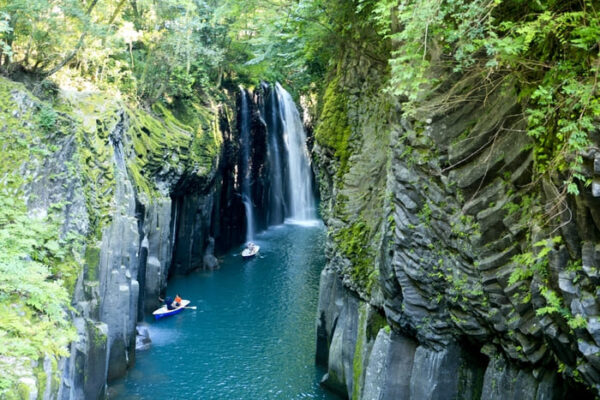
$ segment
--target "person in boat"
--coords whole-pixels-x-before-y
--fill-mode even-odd
[[[176,308],[175,302],[173,298],[169,296],[167,296],[164,300],[160,297],[159,296],[159,301],[163,301],[166,306],[168,310],[172,310]]]
[[[178,307],[181,305],[182,298],[178,295],[180,294],[176,294],[176,296],[174,300],[175,306]]]

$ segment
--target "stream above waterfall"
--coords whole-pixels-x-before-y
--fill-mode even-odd
[[[300,225],[285,224],[273,227],[255,236],[255,242],[261,246],[259,256],[245,261],[240,255],[241,248],[234,249],[221,259],[221,269],[213,272],[196,272],[186,276],[175,277],[169,282],[168,295],[178,294],[190,300],[197,310],[186,310],[180,314],[157,321],[147,320],[152,342],[151,349],[137,352],[136,363],[124,378],[109,387],[110,399],[335,399],[336,397],[321,389],[318,382],[324,371],[315,366],[315,320],[320,272],[325,264],[324,248],[325,231],[321,224],[307,224]]]

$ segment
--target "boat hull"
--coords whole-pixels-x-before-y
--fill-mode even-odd
[[[182,300],[180,306],[174,309],[170,310],[169,311],[166,305],[154,311],[153,313],[155,320],[157,320],[165,317],[174,315],[179,313],[185,309],[190,303],[190,300]]]
[[[241,255],[245,258],[249,258],[255,256],[258,252],[260,248],[258,245],[254,245],[256,246],[251,250],[247,249],[247,248],[242,251]]]

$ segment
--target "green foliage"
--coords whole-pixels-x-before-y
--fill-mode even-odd
[[[58,115],[51,107],[46,106],[42,107],[38,114],[38,124],[44,131],[49,131],[55,127]]]
[[[313,82],[324,75],[333,51],[341,44],[335,40],[331,25],[331,19],[336,18],[339,9],[348,10],[349,7],[339,6],[329,8],[330,1],[302,0],[298,1],[280,0],[255,0],[251,1],[229,0],[218,10],[229,24],[231,45],[227,51],[231,71],[243,81],[250,82],[260,79],[283,82],[303,92],[311,88]]]
[[[60,80],[74,81],[81,76],[102,88],[118,87],[121,91],[150,104],[160,100],[200,98],[207,94],[214,94],[221,84],[231,87],[237,83],[254,84],[260,79],[290,83],[304,90],[314,89],[313,83],[324,75],[333,51],[341,47],[342,43],[333,28],[332,19],[343,22],[355,12],[351,4],[339,8],[333,0],[320,1],[262,0],[243,1],[239,0],[173,0],[166,2],[112,0],[85,2],[73,0],[0,0],[0,69],[9,74],[23,70],[41,78],[61,70]]]
[[[432,211],[428,201],[417,214],[419,218],[425,225],[430,226],[431,222]]]
[[[520,281],[530,278],[536,273],[546,280],[548,272],[547,270],[548,264],[548,255],[555,245],[560,244],[562,240],[562,236],[556,236],[549,240],[542,240],[532,245],[537,249],[535,252],[531,251],[519,254],[513,257],[513,261],[518,267],[514,269],[509,278],[508,285],[512,285]]]
[[[155,5],[147,4],[138,8],[139,17],[134,22],[127,40],[136,43],[135,49],[130,49],[130,67],[133,71],[137,95],[152,101],[164,98],[193,98],[198,91],[206,93],[212,90],[211,86],[222,78],[227,30],[225,25],[217,19],[217,3],[213,1],[178,0],[170,2],[162,2]]]
[[[18,360],[36,360],[46,355],[55,358],[68,355],[67,346],[77,336],[65,312],[71,298],[62,280],[56,278],[61,274],[60,264],[70,256],[66,253],[69,247],[57,236],[59,231],[57,220],[51,216],[44,219],[31,218],[27,213],[23,202],[0,190],[0,356],[14,357]],[[12,388],[16,379],[12,374],[15,366],[3,368],[6,373],[0,385],[0,397]]]
[[[42,71],[60,62],[65,50],[75,47],[80,34],[90,23],[89,17],[85,12],[82,2],[71,0],[60,0],[56,1],[44,0],[1,0],[0,5],[0,12],[3,22],[0,31],[0,42],[2,49],[0,66],[6,71],[11,71],[18,65],[35,73]]]
[[[548,256],[554,247],[562,242],[562,236],[556,236],[551,239],[536,242],[533,246],[535,251],[524,252],[513,257],[513,261],[519,266],[514,269],[509,278],[509,286],[530,279],[535,275],[541,278],[540,292],[546,301],[545,305],[536,309],[536,315],[541,316],[548,315],[553,316],[555,315],[565,320],[571,329],[578,329],[587,327],[587,321],[583,316],[579,315],[573,316],[568,308],[564,305],[563,300],[557,292],[549,287],[548,278]],[[531,301],[531,293],[527,293],[522,303],[527,303]],[[576,263],[570,263],[569,270],[575,271],[579,269]]]
[[[564,307],[562,299],[559,297],[555,291],[546,287],[541,287],[541,293],[546,301],[546,306],[537,309],[535,314],[542,316],[544,315],[556,313],[566,318],[570,318],[571,315],[568,309]]]
[[[420,102],[435,90],[438,79],[443,78],[445,72],[479,73],[483,77],[506,74],[515,75],[520,83],[520,97],[527,100],[528,133],[535,141],[534,153],[537,173],[550,175],[562,183],[561,194],[579,195],[581,184],[590,184],[582,172],[582,152],[590,146],[590,133],[594,131],[594,122],[600,115],[600,103],[597,96],[597,78],[600,65],[597,48],[597,39],[600,35],[600,17],[592,1],[562,2],[551,0],[532,2],[517,0],[478,0],[426,1],[402,0],[395,5],[388,0],[377,0],[370,19],[397,45],[390,60],[391,72],[388,90],[409,100],[404,109],[410,113],[418,109]]]
[[[553,290],[547,287],[543,286],[540,289],[542,295],[546,301],[546,305],[535,310],[538,316],[549,315],[557,315],[563,318],[571,329],[581,329],[587,327],[587,320],[582,315],[578,314],[575,316],[572,315],[568,308],[564,306],[563,299]]]
[[[12,56],[12,49],[5,38],[6,36],[10,35],[13,29],[10,25],[10,15],[4,13],[0,13],[0,53],[10,60]]]

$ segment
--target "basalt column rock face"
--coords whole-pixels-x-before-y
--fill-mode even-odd
[[[31,218],[56,217],[58,238],[70,246],[66,255],[70,267],[47,277],[59,284],[72,278],[72,283],[65,284],[72,296],[72,310],[65,307],[77,336],[68,348],[70,356],[57,360],[50,354],[27,362],[31,370],[21,372],[21,385],[26,385],[30,395],[45,399],[99,399],[105,397],[107,381],[121,377],[135,361],[136,323],[148,312],[156,308],[159,295],[164,295],[168,273],[184,273],[202,265],[203,257],[207,256],[212,268],[216,266],[214,256],[210,258],[214,244],[210,239],[214,200],[223,153],[221,128],[227,133],[231,113],[226,105],[200,105],[192,110],[170,110],[159,104],[151,110],[134,109],[101,93],[68,93],[61,94],[61,122],[36,143],[36,151],[45,155],[20,159],[20,174],[26,178],[14,191],[27,207]],[[0,79],[3,91],[9,94],[12,110],[10,114],[2,113],[2,120],[15,126],[15,135],[29,134],[22,129],[36,127],[36,120],[26,121],[43,105],[21,85]]]
[[[85,271],[78,278],[73,291],[72,305],[75,312],[70,313],[78,337],[69,347],[70,357],[62,359],[57,363],[47,355],[40,360],[32,360],[32,366],[37,366],[37,377],[32,373],[30,378],[24,378],[23,382],[27,383],[30,397],[46,399],[77,399],[98,398],[104,395],[105,391],[108,361],[108,349],[107,344],[108,326],[100,320],[98,286],[90,282],[84,284]],[[25,163],[19,173],[29,178],[22,189],[27,207],[32,218],[48,215],[58,207],[61,217],[60,231],[62,235],[85,236],[90,230],[90,222],[85,191],[86,184],[84,174],[79,170],[70,168],[79,162],[80,146],[75,135],[70,130],[72,126],[67,125],[64,132],[57,132],[48,138],[54,150],[47,153],[40,162],[30,159],[22,158]],[[14,104],[11,108],[11,117],[28,125],[34,125],[34,121],[28,121],[25,117],[30,111],[40,109],[40,101],[32,95],[23,87],[2,79],[0,84],[4,88],[11,87],[10,96]],[[3,119],[4,123],[11,122]]]
[[[213,207],[213,192],[203,195],[188,195],[175,199],[174,213],[177,217],[174,219],[175,237],[175,242],[173,262],[171,273],[176,273],[183,274],[204,266],[202,262],[205,250],[208,244],[208,239],[210,235],[212,211]]]
[[[162,290],[166,287],[167,275],[171,265],[174,240],[175,240],[172,217],[173,207],[172,198],[168,197],[156,201],[144,210],[142,232],[143,236],[139,251],[140,264],[138,275],[140,286],[143,290],[140,294],[140,308],[139,317],[141,318],[144,312],[151,312],[159,306],[159,298]]]
[[[245,236],[244,207],[240,193],[240,183],[238,178],[239,142],[239,130],[235,128],[235,123],[229,123],[230,118],[225,114],[221,113],[219,121],[223,139],[221,160],[215,182],[214,206],[212,212],[211,236],[215,239],[215,249],[216,253],[224,252],[232,246],[242,243]]]
[[[137,219],[135,213],[135,195],[132,184],[127,178],[122,150],[120,142],[115,142],[115,160],[116,184],[115,193],[116,207],[111,223],[103,232],[100,246],[98,270],[100,306],[100,320],[108,326],[108,334],[107,343],[109,358],[107,379],[110,381],[123,375],[130,364],[134,363],[135,337],[135,328],[137,320],[139,288],[137,276],[139,262],[138,253],[140,242]]]
[[[535,177],[531,138],[525,133],[524,105],[518,95],[518,82],[506,75],[493,78],[502,83],[492,90],[476,75],[452,75],[415,113],[405,114],[400,98],[383,94],[380,88],[387,72],[369,57],[348,53],[338,61],[338,74],[332,77],[324,93],[320,120],[316,126],[314,156],[318,164],[323,213],[329,231],[327,248],[328,264],[322,275],[317,323],[317,361],[329,369],[322,383],[351,399],[518,399],[566,398],[566,394],[592,399],[600,387],[597,282],[596,270],[600,225],[596,216],[600,206],[592,188],[581,187],[581,196],[557,198],[557,182]],[[599,156],[594,147],[582,154],[585,177],[594,180],[600,168],[594,169]]]

